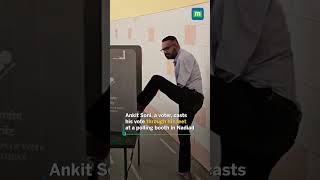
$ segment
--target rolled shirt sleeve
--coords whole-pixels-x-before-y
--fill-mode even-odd
[[[202,94],[203,94],[202,87],[202,79],[199,65],[197,61],[193,55],[189,52],[183,49],[180,49],[179,53],[175,60],[175,74],[177,85],[177,86],[181,87],[185,87],[191,90],[194,90]]]

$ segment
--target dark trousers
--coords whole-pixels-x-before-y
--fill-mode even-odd
[[[222,176],[220,180],[267,180],[273,168],[283,155],[293,146],[298,130],[300,121],[302,116],[301,112],[293,102],[275,93],[271,89],[265,88],[255,88],[248,83],[241,80],[236,80],[231,83],[226,83],[222,80],[216,77],[212,77],[211,110],[212,114],[211,129],[215,132],[220,135],[221,141],[221,167],[232,167],[233,164],[238,167],[245,167],[245,174],[242,176],[233,175]]]
[[[197,112],[202,106],[204,98],[202,94],[195,91],[196,90],[191,90],[186,87],[182,88],[172,83],[163,77],[158,75],[154,75],[148,83],[144,89],[138,96],[138,104],[141,106],[147,106],[151,101],[158,91],[159,90],[168,96],[172,100],[178,104],[179,104],[179,113],[187,114],[187,118],[179,118],[180,120],[187,119],[187,125],[191,125],[194,117]],[[180,144],[179,151],[179,172],[189,172],[191,167],[191,151],[190,134],[189,130],[178,130]]]

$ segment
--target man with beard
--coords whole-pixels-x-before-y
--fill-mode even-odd
[[[187,118],[179,118],[180,120],[186,119],[188,127],[191,125],[195,115],[202,106],[204,98],[202,90],[202,80],[199,66],[195,58],[192,54],[181,48],[177,40],[174,36],[167,36],[162,41],[162,51],[168,60],[174,59],[175,75],[177,84],[174,84],[163,77],[158,75],[154,75],[143,90],[138,96],[137,100],[138,104],[138,111],[142,112],[151,101],[158,91],[159,90],[168,96],[168,97],[179,105],[179,113],[187,114]],[[189,130],[178,130],[180,144],[179,151],[179,167],[178,174],[186,179],[191,179],[191,175],[190,171],[191,167],[191,151],[190,134]]]

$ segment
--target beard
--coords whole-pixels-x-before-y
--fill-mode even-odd
[[[171,53],[165,53],[165,57],[168,59],[175,59],[177,55],[177,52],[173,52]]]

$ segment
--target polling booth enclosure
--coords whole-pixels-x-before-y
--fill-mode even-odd
[[[108,1],[94,0],[31,0],[27,1],[9,0],[0,0],[0,7],[0,153],[0,180],[13,180],[28,179],[41,180],[62,179],[57,172],[51,174],[52,166],[69,166],[73,164],[88,162],[88,156],[93,157],[97,154],[98,145],[103,146],[106,155],[108,140],[109,94],[107,96],[106,111],[98,111],[104,106],[98,103],[102,96],[102,82],[101,75],[103,58],[108,57],[108,50],[102,50],[102,44],[109,44],[109,36],[105,36],[109,30],[107,18],[109,5]],[[97,111],[101,113],[106,119],[86,115],[90,111]],[[68,176],[68,179],[88,179],[85,174]],[[100,129],[94,131],[99,125]]]
[[[141,80],[142,72],[142,64],[141,66],[142,54],[140,46],[131,46],[113,45],[110,49],[110,122],[110,132],[122,132],[125,124],[125,117],[126,113],[137,113],[137,95],[141,92],[142,84]]]
[[[124,160],[123,164],[124,168],[124,179],[126,180],[128,177],[128,173],[129,169],[127,163],[128,165],[127,149],[134,149],[137,143],[138,149],[138,165],[140,165],[140,142],[139,133],[132,136],[128,136],[129,131],[125,130],[126,122],[125,124],[126,114],[131,113],[137,113],[137,95],[141,92],[142,88],[142,51],[140,46],[130,45],[111,45],[110,48],[110,76],[105,77],[103,79],[110,78],[109,85],[110,83],[110,148],[119,148],[123,149],[124,155]],[[133,150],[130,158],[132,159],[133,155]]]

